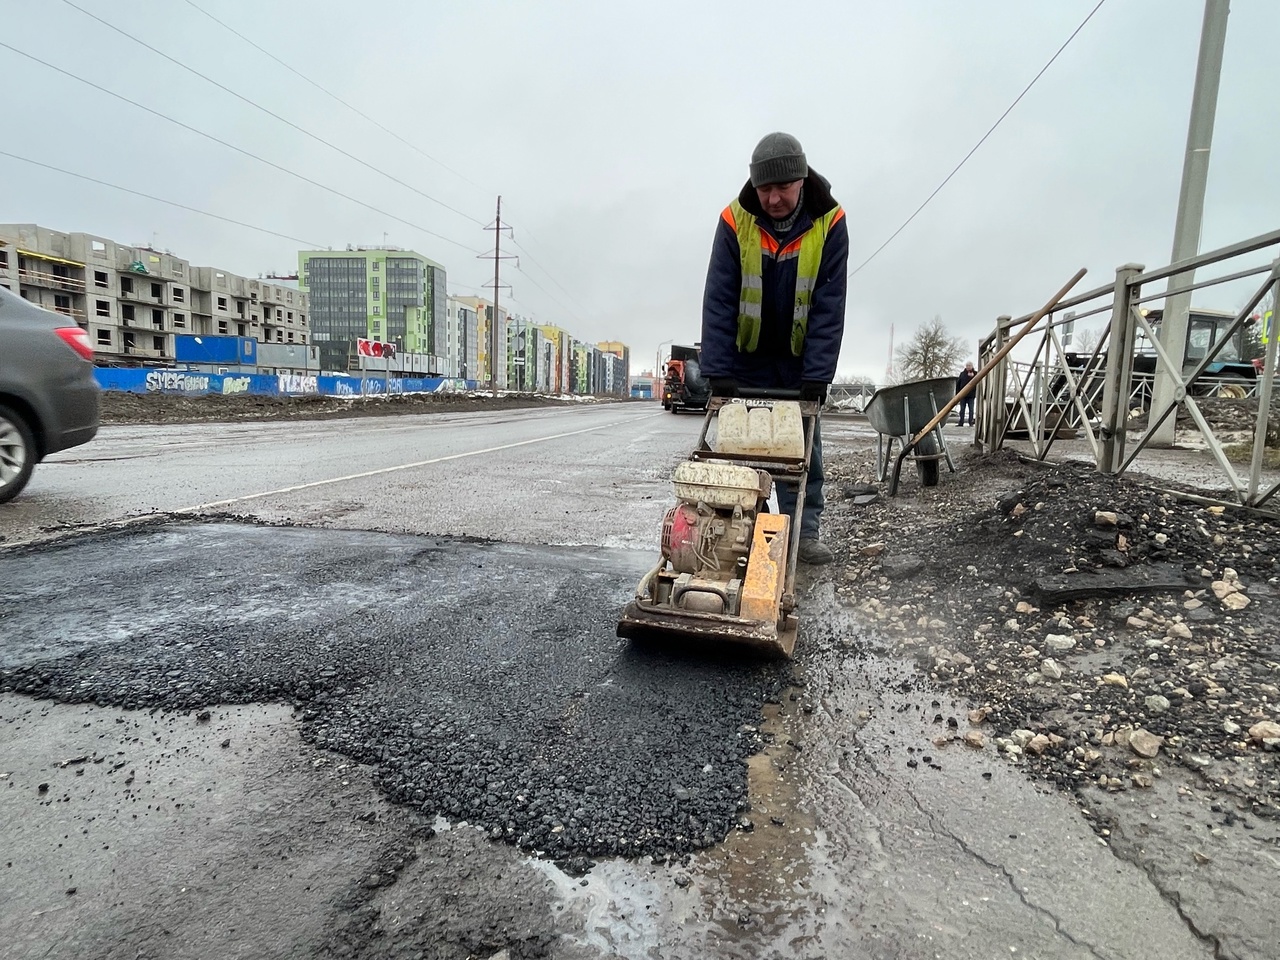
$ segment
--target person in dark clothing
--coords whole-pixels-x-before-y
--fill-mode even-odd
[[[733,396],[739,387],[799,390],[802,399],[823,402],[835,374],[844,328],[849,238],[843,210],[832,196],[829,182],[810,167],[799,142],[787,133],[772,133],[763,138],[752,153],[749,181],[721,215],[713,245],[704,295],[701,344],[702,371],[716,396]],[[832,551],[820,541],[820,519],[824,506],[821,436],[815,433],[800,533],[799,560],[819,565],[833,560]],[[779,485],[779,510],[790,515],[795,507],[795,493]]]
[[[968,425],[974,425],[974,395],[971,393],[962,400],[958,407],[959,415],[959,425],[964,427],[966,409],[968,413]],[[956,385],[957,393],[972,381],[975,377],[976,373],[973,362],[967,362],[964,368],[956,379]]]

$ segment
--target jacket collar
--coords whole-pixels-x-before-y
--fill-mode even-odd
[[[816,219],[828,213],[838,205],[831,192],[829,181],[811,167],[804,183],[804,196],[803,200],[804,212],[809,214],[811,218]],[[740,192],[738,199],[743,208],[756,217],[768,219],[760,204],[755,190],[749,179]]]

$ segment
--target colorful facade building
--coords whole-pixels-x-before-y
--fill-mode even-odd
[[[323,369],[339,372],[357,368],[355,341],[363,338],[396,345],[397,353],[428,357],[426,364],[433,373],[443,373],[447,348],[447,308],[445,267],[415,252],[394,247],[376,248],[357,247],[341,251],[300,251],[299,256],[299,288],[310,296],[312,339],[319,346]]]

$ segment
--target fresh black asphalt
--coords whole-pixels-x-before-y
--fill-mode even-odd
[[[574,865],[596,855],[677,856],[722,840],[746,808],[746,758],[758,748],[761,706],[780,691],[788,673],[781,666],[632,646],[614,637],[615,618],[651,557],[594,548],[534,548],[374,534],[222,523],[178,524],[95,536],[0,558],[0,691],[129,708],[191,711],[226,703],[291,702],[302,716],[304,735],[317,745],[372,765],[387,796],[428,814],[482,826],[493,837]]]

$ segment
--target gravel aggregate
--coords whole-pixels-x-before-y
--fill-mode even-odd
[[[986,747],[1065,789],[1148,789],[1168,762],[1193,770],[1206,790],[1229,794],[1257,816],[1280,819],[1280,743],[1267,736],[1280,711],[1280,523],[1259,514],[1190,498],[1138,477],[1111,478],[1081,464],[1027,464],[1008,452],[981,457],[952,441],[962,469],[930,490],[907,481],[899,498],[857,507],[871,465],[865,454],[835,457],[831,470],[848,495],[828,513],[831,542],[838,544],[837,595],[894,648],[915,657],[932,681],[967,696],[977,709],[954,730],[939,734],[940,744],[979,731]],[[1081,590],[1077,600],[1043,602],[1045,591],[1066,584]],[[1128,579],[1133,591],[1099,589]]]

